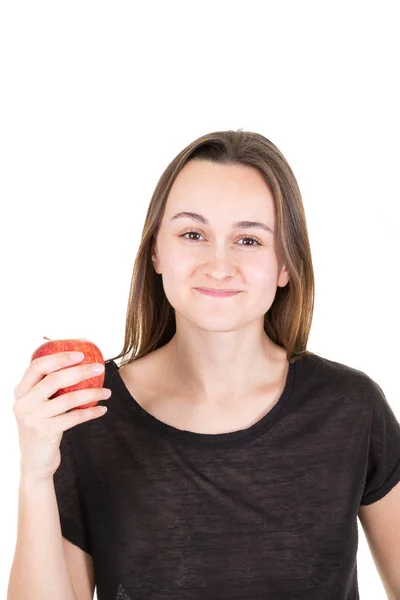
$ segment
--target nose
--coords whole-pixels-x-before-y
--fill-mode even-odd
[[[203,273],[217,279],[223,279],[227,277],[233,277],[235,274],[237,269],[229,251],[224,247],[213,248],[206,249],[209,251],[203,265]]]

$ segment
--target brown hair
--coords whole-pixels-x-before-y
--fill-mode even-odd
[[[175,313],[164,292],[161,275],[155,272],[152,260],[152,246],[156,238],[170,190],[177,175],[189,160],[198,159],[223,164],[240,164],[256,168],[263,176],[274,198],[276,210],[276,249],[279,266],[286,265],[290,280],[285,287],[277,287],[275,298],[264,318],[264,330],[274,343],[286,349],[288,362],[293,362],[305,355],[315,354],[305,349],[311,326],[314,304],[314,278],[311,253],[303,204],[297,181],[286,159],[274,144],[259,133],[247,132],[240,129],[210,133],[200,137],[191,143],[176,156],[161,175],[153,194],[147,212],[140,243],[133,269],[126,317],[124,346],[120,354],[107,360],[115,360],[122,357],[121,366],[129,363],[163,346],[171,340],[176,330]]]

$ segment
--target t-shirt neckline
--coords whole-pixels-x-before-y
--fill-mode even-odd
[[[289,362],[289,365],[284,388],[278,400],[271,410],[264,415],[255,423],[247,428],[230,432],[212,434],[208,434],[179,429],[160,420],[145,410],[136,400],[131,394],[125,384],[119,372],[119,367],[113,359],[110,364],[115,375],[114,380],[119,389],[121,400],[130,417],[136,421],[138,417],[143,424],[157,434],[166,435],[176,439],[203,445],[219,445],[257,436],[264,429],[275,421],[287,403],[293,391],[299,360],[293,362]]]

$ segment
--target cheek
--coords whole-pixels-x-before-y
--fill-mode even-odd
[[[277,289],[277,262],[273,257],[269,257],[266,261],[264,256],[264,260],[257,261],[250,266],[244,271],[246,279],[246,286],[250,293],[248,300],[257,312],[264,314],[268,311],[274,300]]]
[[[188,278],[192,277],[195,270],[195,264],[193,260],[190,260],[190,257],[186,256],[181,253],[176,252],[169,255],[167,261],[164,261],[165,268],[164,271],[166,277],[177,284],[186,280],[187,283]]]
[[[181,251],[175,251],[171,250],[164,254],[162,261],[163,270],[162,275],[163,288],[169,302],[175,308],[179,307],[180,303],[184,298],[183,292],[191,282],[194,286],[195,277],[193,271],[193,261]]]
[[[160,257],[161,265],[163,273],[162,274],[164,278],[167,277],[174,276],[174,273],[180,269],[180,265],[186,260],[184,254],[179,247],[179,243],[171,243],[171,240],[160,239]]]
[[[258,288],[267,289],[272,287],[270,286],[275,286],[277,281],[277,264],[273,257],[265,257],[260,257],[253,262],[248,264],[244,270],[244,273],[248,284],[256,286]]]

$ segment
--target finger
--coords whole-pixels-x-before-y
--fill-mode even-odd
[[[14,389],[14,395],[16,399],[26,394],[47,375],[55,371],[81,362],[84,358],[73,358],[71,352],[58,352],[34,359],[29,365],[20,381]]]
[[[55,434],[59,431],[64,431],[87,421],[99,418],[105,414],[106,414],[105,407],[96,406],[96,407],[87,408],[80,410],[72,410],[72,411],[49,420]]]
[[[78,408],[81,410],[86,410],[80,406],[94,402],[98,402],[110,398],[104,394],[104,388],[88,388],[64,394],[45,403],[42,410],[38,414],[44,418],[51,418],[65,413],[68,411]]]
[[[58,390],[67,388],[79,383],[84,380],[92,380],[87,383],[88,388],[99,387],[98,380],[99,372],[93,372],[93,363],[73,366],[64,368],[58,371],[49,374],[32,388],[30,392],[18,400],[18,411],[22,413],[37,412],[46,403],[55,399],[53,396]],[[104,373],[104,364],[102,366]]]

